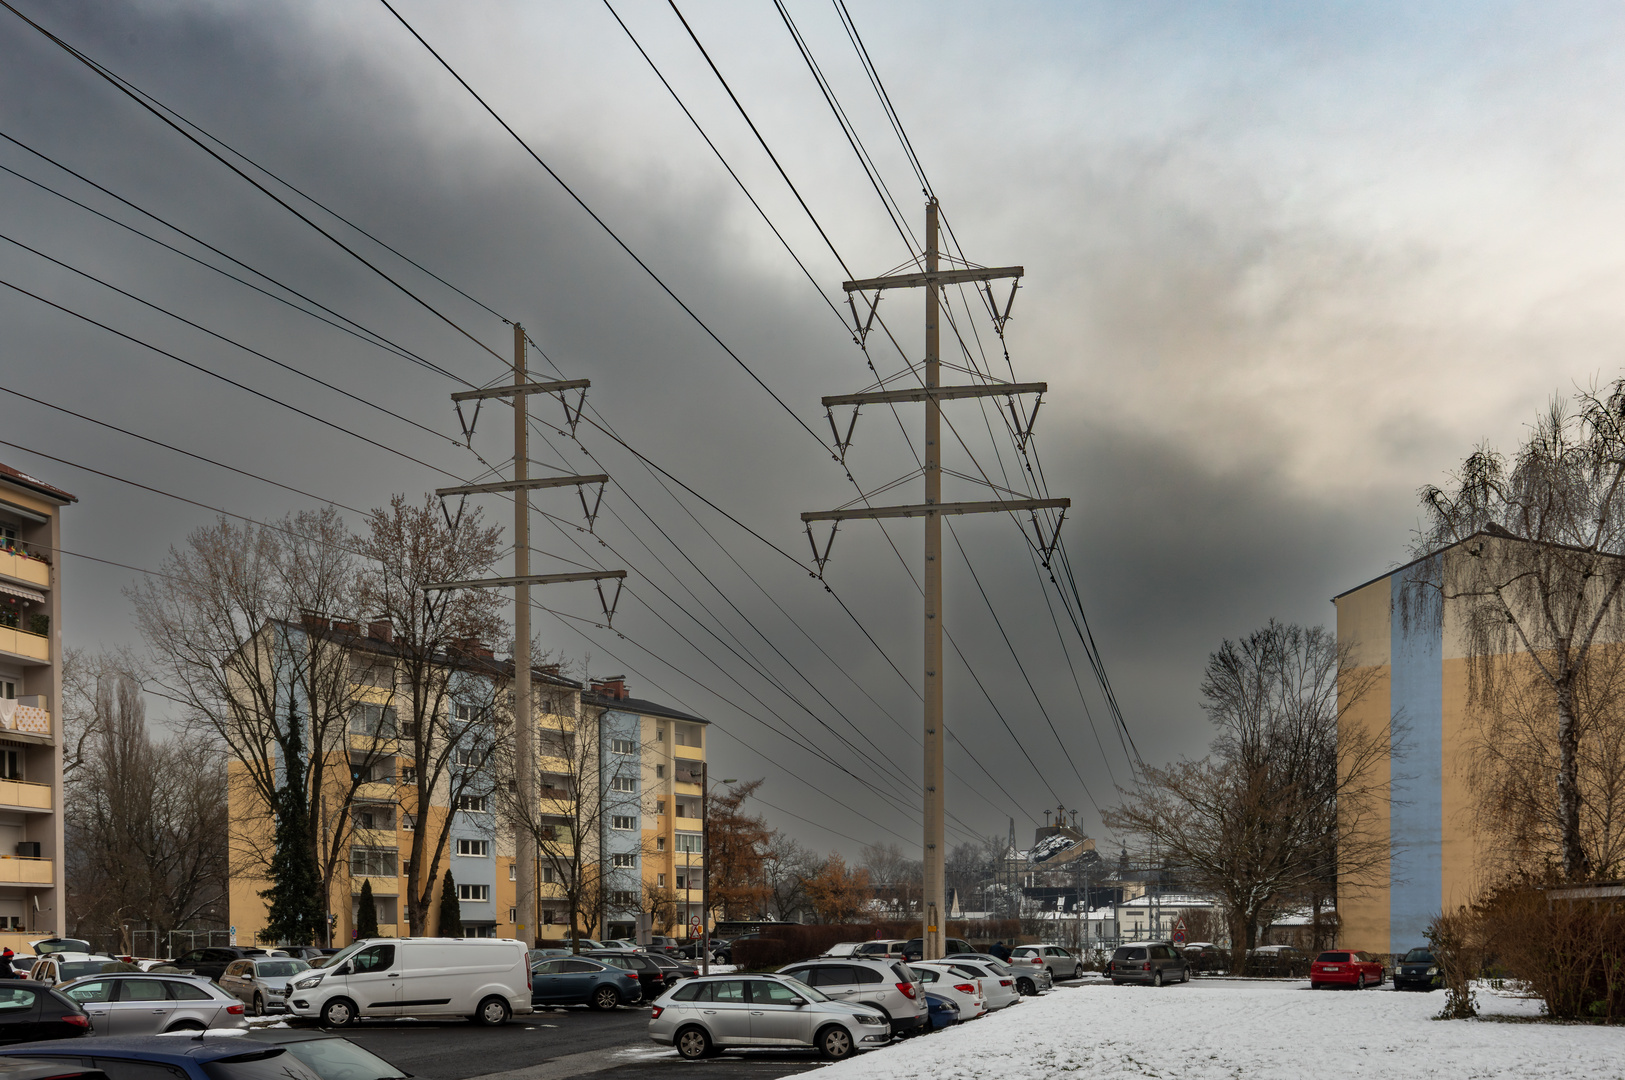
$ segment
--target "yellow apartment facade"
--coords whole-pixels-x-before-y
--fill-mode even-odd
[[[62,684],[61,510],[78,500],[73,495],[8,466],[0,465],[0,946],[22,951],[28,940],[65,934],[64,826],[61,812],[62,768],[61,718]]]

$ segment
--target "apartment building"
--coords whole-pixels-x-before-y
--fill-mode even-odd
[[[29,939],[65,933],[66,900],[63,856],[61,710],[63,694],[61,610],[60,510],[77,500],[74,495],[0,463],[0,946],[21,950]]]
[[[400,651],[386,622],[363,626],[310,617],[300,625],[275,628],[276,649],[341,651],[348,711],[340,740],[326,736],[327,775],[318,819],[324,824],[320,847],[338,863],[327,901],[335,945],[354,940],[363,883],[370,886],[381,936],[407,936],[408,866],[415,838],[421,833],[427,853],[443,841],[426,930],[439,934],[440,876],[449,870],[456,885],[462,936],[516,937],[516,837],[501,812],[512,790],[512,665],[476,643],[434,661],[446,672],[443,715],[432,721],[448,737],[449,763],[420,806],[412,745],[410,689],[399,678]],[[675,933],[682,915],[699,910],[699,762],[703,762],[703,720],[625,694],[624,680],[596,683],[590,691],[548,669],[533,668],[533,717],[538,733],[540,839],[524,834],[537,848],[538,922],[531,937],[559,941],[571,932],[558,856],[577,846],[596,887],[581,931],[601,936],[636,932],[646,899],[677,888],[659,907],[664,918],[654,932]],[[231,921],[241,941],[256,940],[266,923],[265,872],[273,830],[271,817],[240,762],[233,764]],[[307,702],[299,710],[307,718],[320,713]]]

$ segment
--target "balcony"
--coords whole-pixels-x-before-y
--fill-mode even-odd
[[[51,717],[49,711],[39,706],[22,704],[26,700],[43,700],[43,698],[34,697],[19,700],[17,704],[10,707],[11,715],[9,719],[0,711],[0,733],[29,735],[49,739],[52,733]]]
[[[397,896],[400,888],[400,879],[396,876],[370,876],[352,875],[351,880],[352,895],[359,896],[364,882],[370,882],[374,896]]]
[[[43,589],[49,588],[50,567],[48,563],[13,550],[0,549],[0,575],[5,577]]]
[[[356,827],[350,840],[354,845],[378,848],[392,848],[397,846],[399,839],[397,831],[393,829],[370,828]]]
[[[393,735],[382,735],[349,733],[347,739],[349,749],[368,754],[395,756],[400,753],[400,743],[398,738]]]
[[[51,786],[18,780],[0,780],[0,807],[19,808],[25,811],[49,812],[53,811],[53,795]]]
[[[399,786],[395,777],[384,777],[360,783],[355,790],[355,798],[360,801],[393,803],[397,801],[399,793]]]
[[[53,861],[49,859],[6,856],[0,856],[0,884],[50,886],[54,884],[53,873]]]
[[[23,659],[43,664],[50,663],[49,637],[12,627],[0,626],[0,652],[4,652]]]
[[[675,745],[672,750],[676,758],[695,761],[703,761],[705,757],[703,747],[699,747],[680,745]]]

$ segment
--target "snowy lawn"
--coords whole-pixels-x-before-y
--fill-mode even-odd
[[[1246,1078],[1250,1080],[1320,1076],[1438,1080],[1478,1077],[1561,1078],[1625,1076],[1625,1028],[1481,1021],[1440,1022],[1429,1018],[1442,1007],[1444,993],[1401,993],[1390,990],[1310,991],[1305,983],[1268,983],[1199,978],[1187,984],[1157,989],[1096,982],[1057,990],[994,1014],[819,1071],[828,1080],[921,1076],[939,1080],[1031,1080],[1050,1077]],[[1538,1017],[1539,1003],[1479,991],[1478,1004],[1484,1016]]]

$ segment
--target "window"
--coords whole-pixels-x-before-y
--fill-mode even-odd
[[[665,741],[665,728],[663,724],[659,724],[656,729],[657,733],[657,741]]]
[[[623,853],[616,853],[612,855],[614,867],[635,867],[637,864],[637,857],[635,854]]]
[[[687,817],[694,817],[699,816],[694,813],[691,805],[679,801],[676,806],[676,816],[680,818]]]
[[[544,909],[542,912],[542,921],[544,925],[555,925],[558,913],[552,909]]]
[[[458,703],[453,706],[454,717],[461,724],[486,723],[490,717],[489,710],[481,706],[464,703]]]
[[[680,890],[684,890],[688,888],[687,875],[680,873],[675,875],[676,888]]]
[[[573,734],[554,729],[542,729],[539,733],[539,748],[541,756],[545,757],[568,758],[572,756],[574,745],[574,738]]]
[[[666,874],[662,873],[657,873],[657,880],[656,884],[658,888],[664,888],[666,885]]]
[[[351,876],[386,877],[397,877],[398,851],[391,849],[359,847],[351,848]]]
[[[666,849],[666,837],[657,837],[656,842],[656,848],[657,852],[664,852]]]
[[[638,789],[634,778],[617,774],[612,779],[611,787],[613,791],[622,792],[634,792]]]
[[[612,738],[612,752],[619,754],[632,754],[636,753],[636,746],[634,741],[630,739],[618,738]]]
[[[400,782],[403,784],[415,785],[418,780],[418,771],[416,766],[406,765],[402,765],[400,772]]]
[[[484,813],[488,812],[488,795],[459,795],[457,803],[457,809],[465,812]]]
[[[548,884],[558,884],[559,880],[555,869],[551,866],[546,866],[542,868],[542,882]]]
[[[396,827],[393,809],[386,806],[364,806],[356,809],[354,815],[356,828],[365,829],[392,830]]]
[[[372,945],[353,955],[349,961],[352,971],[357,972],[384,971],[392,968],[395,950],[395,945]]]
[[[401,829],[405,831],[415,831],[416,818],[415,814],[403,812],[401,815]]]
[[[612,815],[612,828],[618,830],[631,830],[636,828],[636,817],[628,815]]]
[[[473,857],[489,857],[490,840],[482,839],[458,839],[456,851],[458,856]]]
[[[362,705],[352,710],[349,721],[349,731],[351,735],[368,736],[383,739],[395,739],[398,734],[395,710],[390,706]]]
[[[636,908],[639,903],[639,896],[636,891],[616,890],[611,893],[611,905],[621,908]]]
[[[662,763],[655,766],[655,775],[657,779],[663,779],[665,776],[665,767]]]
[[[510,923],[517,923],[517,909],[511,906],[508,910],[508,916],[507,921]]]
[[[350,664],[350,678],[353,683],[371,686],[388,687],[393,685],[393,671],[388,663],[371,658],[354,658]]]
[[[657,800],[656,807],[656,813],[663,816],[666,812],[666,800]]]
[[[458,884],[458,901],[483,902],[488,902],[490,898],[490,886],[485,884]]]
[[[460,746],[453,750],[453,764],[460,766],[477,767],[483,764],[485,759],[485,753],[480,747]]]
[[[515,881],[517,877],[516,868],[516,864],[509,864],[508,869],[508,880]]]
[[[463,936],[466,938],[495,938],[495,930],[494,926],[488,925],[483,925],[473,926],[465,924],[463,927]]]
[[[698,834],[677,834],[675,838],[676,843],[675,850],[679,852],[698,853],[702,851],[702,837]]]
[[[680,746],[701,747],[701,741],[700,729],[691,725],[676,724],[675,729],[675,743]]]

